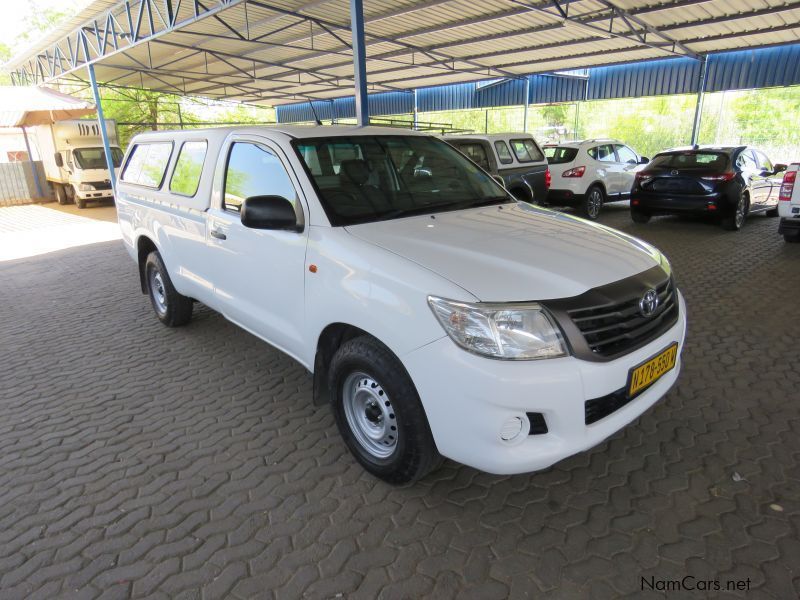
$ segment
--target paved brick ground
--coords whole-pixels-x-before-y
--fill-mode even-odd
[[[312,408],[310,377],[295,363],[202,307],[189,327],[171,331],[158,324],[145,297],[138,292],[135,268],[116,241],[0,264],[0,597],[22,598],[146,596],[180,598],[262,597],[365,598],[641,597],[641,578],[750,579],[749,598],[788,598],[800,595],[800,391],[796,315],[800,293],[800,246],[783,244],[775,220],[756,216],[739,235],[702,223],[666,218],[633,227],[620,207],[603,220],[655,243],[670,254],[689,305],[690,325],[684,371],[676,388],[652,411],[604,444],[536,475],[492,477],[451,463],[416,486],[396,490],[367,476],[347,454],[327,409]],[[667,597],[704,597],[701,592]]]

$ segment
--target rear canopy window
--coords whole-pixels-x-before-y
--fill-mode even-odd
[[[576,157],[578,152],[577,148],[559,146],[557,147],[546,147],[544,150],[546,156],[549,164],[561,164],[573,161]]]
[[[544,160],[544,156],[532,139],[518,139],[516,140],[509,140],[513,151],[519,162],[532,162]]]
[[[157,188],[161,186],[172,149],[172,142],[153,142],[136,144],[133,149],[121,177],[122,181],[149,187]]]
[[[486,170],[490,170],[489,160],[485,149],[483,145],[479,143],[460,143],[455,146],[474,162]]]
[[[177,193],[188,196],[194,196],[197,190],[207,149],[207,142],[203,141],[190,141],[183,144],[180,149],[170,183],[170,190]]]
[[[726,154],[721,152],[705,151],[691,151],[687,152],[660,154],[654,157],[650,167],[659,168],[688,169],[723,169],[727,167],[728,163],[728,158]]]
[[[501,140],[497,140],[499,141],[495,141],[495,149],[501,164],[509,164],[513,162],[513,159],[506,143]]]

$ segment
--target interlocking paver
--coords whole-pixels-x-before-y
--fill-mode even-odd
[[[640,578],[679,579],[687,574],[720,579],[752,579],[748,598],[784,598],[800,595],[797,561],[800,547],[800,375],[794,366],[797,334],[781,315],[800,298],[800,246],[783,244],[773,219],[753,217],[738,235],[698,222],[659,217],[646,226],[632,226],[623,207],[609,205],[603,221],[654,243],[669,255],[689,306],[689,327],[682,377],[666,398],[632,425],[598,447],[536,474],[497,478],[450,462],[415,486],[394,489],[366,475],[344,449],[328,410],[311,404],[311,378],[298,364],[198,304],[192,324],[176,331],[161,327],[138,288],[136,268],[118,242],[99,243],[0,264],[0,598],[83,597],[257,598],[416,597],[604,598],[641,596]]]

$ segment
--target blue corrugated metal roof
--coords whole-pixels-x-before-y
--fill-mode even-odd
[[[534,104],[689,93],[697,93],[700,70],[699,62],[687,57],[590,68],[588,78],[536,74],[528,76],[530,83],[529,103]],[[795,85],[800,84],[800,44],[713,54],[708,56],[706,92]],[[507,80],[481,88],[475,82],[417,89],[418,111],[425,112],[522,105],[524,101],[525,80]],[[413,94],[409,92],[385,92],[369,96],[370,115],[407,114],[413,112]],[[315,101],[314,106],[321,119],[355,117],[353,97],[327,101]],[[275,107],[278,122],[313,121],[309,102]]]

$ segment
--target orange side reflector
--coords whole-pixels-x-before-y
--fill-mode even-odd
[[[316,265],[314,264],[310,264],[309,267],[309,271],[312,273],[316,273],[318,269]]]

